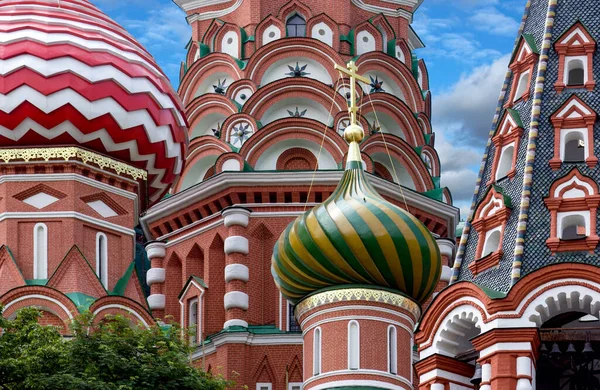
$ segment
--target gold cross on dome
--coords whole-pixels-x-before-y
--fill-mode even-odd
[[[358,107],[356,104],[356,82],[361,81],[365,83],[370,83],[369,79],[362,76],[357,73],[358,67],[354,61],[350,61],[345,67],[335,64],[335,69],[348,76],[350,76],[350,103],[348,109],[349,114],[350,113],[350,125],[356,125],[357,121],[357,117]]]

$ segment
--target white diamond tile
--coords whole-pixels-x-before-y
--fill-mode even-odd
[[[42,209],[55,202],[60,199],[51,195],[41,192],[22,200],[23,202],[37,208],[38,209]]]
[[[95,200],[97,201],[88,202],[87,204],[99,214],[103,217],[106,218],[113,217],[118,215],[112,208],[102,201],[100,200]]]

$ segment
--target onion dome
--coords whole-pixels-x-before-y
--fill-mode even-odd
[[[17,148],[59,146],[79,146],[141,168],[148,172],[148,191],[151,201],[157,201],[181,172],[188,141],[186,125],[180,101],[167,78],[147,51],[119,25],[86,0],[1,0],[0,5],[0,146]]]
[[[363,139],[363,129],[351,124],[345,131],[344,136],[350,144],[346,169],[337,188],[327,200],[299,217],[286,228],[275,245],[272,260],[272,274],[279,289],[288,300],[295,302],[312,293],[325,288],[343,285],[369,285],[397,290],[417,302],[422,303],[433,293],[441,274],[442,265],[438,245],[429,230],[414,216],[382,198],[372,186],[364,173],[358,143]]]

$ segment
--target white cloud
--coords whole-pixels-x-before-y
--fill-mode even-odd
[[[508,62],[510,58],[510,53],[496,60],[490,65],[482,65],[465,74],[461,75],[460,79],[448,90],[433,96],[432,108],[433,112],[432,116],[434,128],[438,131],[443,131],[447,139],[455,139],[462,144],[481,147],[487,140],[502,84],[506,75]]]
[[[489,65],[483,65],[460,77],[459,81],[446,91],[433,96],[433,126],[436,133],[436,149],[439,153],[442,168],[441,185],[449,188],[452,194],[455,205],[462,209],[461,214],[464,219],[468,215],[464,212],[469,209],[472,198],[479,169],[495,111],[501,87],[505,76],[510,55],[505,55]]]
[[[503,13],[494,7],[488,7],[478,10],[469,19],[475,29],[494,35],[507,36],[515,36],[519,26],[519,22]]]

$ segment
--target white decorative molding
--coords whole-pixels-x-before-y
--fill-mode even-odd
[[[227,320],[224,324],[223,328],[226,329],[230,327],[235,326],[248,327],[248,323],[245,321],[237,319],[233,319],[231,320]]]
[[[72,218],[100,226],[104,229],[108,229],[131,236],[135,236],[135,231],[110,222],[109,222],[83,214],[77,212],[65,211],[58,211],[54,212],[8,212],[0,213],[0,222],[9,219],[35,219],[39,220],[44,219],[58,219],[62,220]]]
[[[164,268],[152,268],[147,271],[146,277],[147,283],[150,286],[154,284],[161,283],[165,281],[166,276],[166,272]]]
[[[160,309],[164,309],[165,307],[166,298],[164,294],[153,294],[149,296],[148,295],[147,301],[150,309],[153,310]]]
[[[150,208],[141,219],[142,227],[148,238],[153,236],[149,226],[162,218],[170,216],[175,212],[191,206],[230,187],[261,185],[267,182],[276,182],[282,186],[289,185],[309,185],[312,180],[314,185],[337,185],[343,175],[343,171],[317,171],[316,173],[310,172],[224,172],[185,191],[173,195]],[[435,200],[413,191],[404,191],[404,196],[408,207],[418,207],[423,211],[433,213],[443,218],[449,228],[448,235],[453,236],[459,217],[459,208]],[[212,229],[224,222],[219,218],[212,227],[203,226],[199,229],[192,231],[199,224],[205,225],[208,220],[215,218],[213,215],[164,235],[155,239],[165,239],[177,236],[168,242],[167,247],[198,235],[208,229]],[[398,185],[371,174],[367,174],[371,183],[382,196],[400,200]],[[256,207],[271,207],[267,204],[261,204]],[[182,231],[190,231],[183,235]],[[243,206],[250,207],[250,203]]]
[[[452,273],[452,269],[449,267],[445,265],[442,267],[442,271],[440,281],[447,282],[449,283],[451,279]]]
[[[108,304],[110,305],[105,305],[95,310],[93,314],[96,315],[102,311],[105,310],[115,308],[121,309],[135,316],[145,327],[149,326],[147,322],[134,310],[126,306],[118,304]]]
[[[38,299],[50,301],[60,307],[71,320],[73,318],[73,314],[69,310],[63,303],[58,300],[39,294],[28,295],[22,296],[5,304],[4,309],[5,314],[9,308],[14,304],[18,303],[18,302],[30,299]],[[56,314],[58,313],[53,313]]]
[[[221,215],[223,216],[225,226],[228,227],[236,225],[247,227],[249,222],[249,218],[251,211],[247,209],[239,207],[235,207],[231,208],[228,208],[222,211]]]
[[[441,254],[449,257],[452,258],[453,252],[455,247],[455,243],[451,240],[446,238],[437,238],[436,242],[440,250]]]
[[[436,378],[441,378],[452,381],[456,383],[466,384],[470,385],[471,378],[440,369],[435,369],[420,376],[419,379],[420,383],[425,383]],[[444,389],[444,387],[441,388]]]
[[[247,238],[240,236],[229,236],[224,241],[224,250],[225,254],[237,253],[248,254],[249,252],[249,243]]]
[[[155,241],[147,244],[145,247],[147,255],[150,260],[154,258],[164,258],[166,254],[166,243],[164,242],[159,241]]]
[[[248,310],[249,304],[249,299],[248,294],[240,291],[232,291],[224,294],[224,306],[225,310],[227,310],[235,308],[239,308],[243,310]]]
[[[230,264],[225,267],[225,280],[227,283],[233,280],[240,280],[244,282],[248,282],[249,278],[249,269],[246,265],[240,264]]]
[[[406,378],[399,375],[394,375],[384,371],[365,369],[360,369],[358,370],[346,370],[330,371],[326,373],[314,376],[305,380],[304,384],[304,388],[313,390],[320,389],[330,389],[338,387],[361,387],[363,386],[381,389],[398,390],[403,390],[407,388],[412,388],[412,383]],[[379,377],[385,377],[402,383],[402,386],[393,384],[392,383],[380,381],[375,379],[369,380],[361,379],[363,380],[351,379],[354,375],[358,375],[367,377],[371,376],[376,378]],[[348,376],[348,380],[326,382],[315,386],[308,386],[313,382],[332,376]]]

